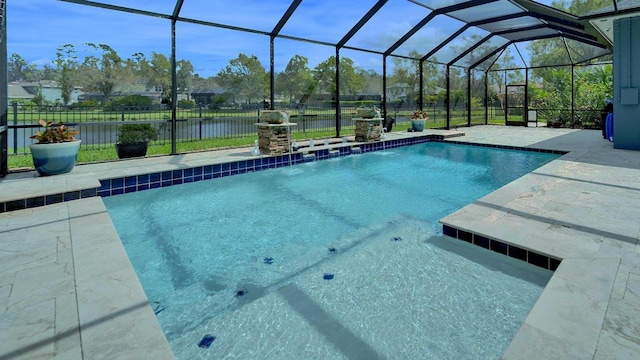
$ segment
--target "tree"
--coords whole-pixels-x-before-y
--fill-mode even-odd
[[[143,67],[142,72],[147,78],[147,86],[161,89],[161,95],[164,101],[168,102],[171,98],[171,85],[172,81],[171,70],[171,64],[169,60],[165,55],[154,52],[152,52],[150,62],[140,63]]]
[[[492,82],[500,84],[501,89],[504,85],[504,77],[495,71],[506,69],[515,69],[519,66],[514,62],[515,58],[512,54],[510,48],[506,48],[502,54],[495,62],[491,67],[491,71],[489,71],[489,75]],[[511,84],[525,81],[523,74],[519,71],[508,71],[506,75],[507,77],[507,83]]]
[[[35,64],[28,64],[18,53],[13,53],[8,60],[7,65],[7,78],[9,82],[14,81],[36,81],[38,76],[37,71]]]
[[[148,61],[143,53],[138,52],[135,53],[129,58],[125,61],[125,67],[134,75],[140,77],[146,77],[145,71],[150,67]]]
[[[320,63],[313,69],[312,74],[312,79],[313,77],[315,91],[319,93],[332,94],[335,98],[336,94],[336,60],[333,55],[326,60]]]
[[[95,56],[89,56],[85,58],[82,65],[85,70],[88,77],[89,84],[86,89],[101,92],[105,101],[110,99],[115,88],[120,82],[120,80],[123,76],[122,60],[115,50],[109,46],[104,44],[99,44],[87,43],[86,45],[95,50],[100,50],[103,55],[99,58]]]
[[[250,56],[240,53],[238,58],[232,59],[226,67],[217,74],[218,80],[221,86],[226,89],[229,93],[241,95],[246,102],[250,103],[263,100],[266,96],[268,92],[268,79],[266,71],[258,59],[255,55]]]
[[[148,87],[149,83],[147,75],[150,66],[148,61],[143,53],[137,52],[122,62],[121,71],[121,75],[119,83],[117,87],[120,91],[140,91],[140,85],[144,85]]]
[[[186,92],[192,88],[193,80],[193,76],[194,68],[190,61],[186,60],[181,60],[176,63],[177,70],[176,68],[176,80],[177,84],[176,85],[179,91]]]
[[[374,70],[369,69],[369,70],[358,67],[355,70],[357,75],[362,78],[364,82],[364,86],[362,91],[367,94],[382,94],[382,75],[378,73]]]
[[[219,87],[219,85],[215,76],[211,76],[207,78],[203,78],[196,74],[192,78],[192,88],[196,92],[210,92],[215,89]]]
[[[433,58],[433,62],[431,61],[423,61],[423,74],[424,88],[425,94],[435,94],[437,89],[438,79],[440,73],[438,69],[438,65],[436,63],[437,59]]]
[[[533,80],[540,84],[541,88],[530,88],[531,100],[547,120],[552,121],[559,118],[564,121],[568,121],[571,113],[571,107],[578,108],[592,109],[604,106],[604,99],[612,95],[612,84],[611,67],[604,67],[592,73],[592,69],[584,70],[574,69],[574,92],[580,96],[574,96],[575,103],[572,104],[571,71],[572,60],[581,60],[593,58],[599,54],[587,52],[593,47],[572,46],[570,39],[566,43],[561,39],[544,39],[531,42],[528,48],[531,58],[532,74]],[[584,15],[592,11],[611,5],[609,0],[574,0],[572,1],[553,1],[552,6],[575,14]],[[536,67],[545,65],[547,67]]]
[[[62,93],[62,99],[65,106],[69,103],[74,86],[73,82],[74,80],[74,70],[77,68],[76,57],[77,59],[75,47],[71,44],[66,44],[57,48],[57,52],[56,54],[57,58],[54,62],[56,65],[60,74],[60,79],[59,83]]]
[[[308,67],[308,59],[305,57],[300,55],[296,55],[291,58],[284,71],[278,74],[276,78],[276,92],[285,95],[289,97],[289,102],[293,103],[295,95],[309,93],[313,90],[313,80],[311,71]]]
[[[612,5],[610,0],[575,0],[569,1],[562,0],[558,1],[553,1],[552,4],[553,7],[566,11],[579,16],[583,16],[588,14],[593,11],[601,9]]]
[[[605,99],[613,98],[613,90],[612,86],[613,82],[613,67],[610,63],[604,65],[592,66],[576,69],[575,76],[575,94],[576,108],[594,110],[603,108],[605,104]]]
[[[58,73],[56,69],[52,65],[48,64],[44,64],[42,70],[38,70],[37,80],[54,80],[58,77]]]
[[[335,95],[336,93],[336,60],[335,56],[331,56],[316,66],[312,73],[313,78],[316,85],[320,92],[329,93]],[[361,92],[365,85],[364,79],[356,73],[353,60],[346,57],[340,57],[340,94],[357,94]]]
[[[503,69],[514,69],[518,67],[514,61],[514,57],[511,53],[510,48],[507,48],[491,67],[491,71],[487,73],[489,83],[493,85],[487,89],[489,98],[498,99],[503,110],[507,108],[505,103],[506,99],[506,85],[510,84],[525,83],[525,78],[521,71],[514,70],[510,71],[505,70],[499,71]]]
[[[354,63],[352,59],[345,57],[341,57],[340,62],[340,82],[341,88],[339,93],[349,95],[354,95],[360,93],[365,86],[365,82],[363,78],[356,73],[356,69]]]
[[[422,57],[415,49],[408,54],[408,58],[392,57],[393,69],[390,82],[394,84],[403,84],[407,90],[405,94],[405,103],[416,104],[419,96],[420,74],[420,60],[416,60]],[[426,94],[433,94],[436,88],[435,83],[435,79],[438,74],[437,67],[433,62],[423,62],[423,75],[425,83],[424,89]]]

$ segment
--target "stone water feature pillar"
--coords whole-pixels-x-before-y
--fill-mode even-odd
[[[280,124],[260,123],[255,123],[258,127],[258,144],[261,155],[262,154],[268,155],[288,153],[291,139],[292,127],[297,125],[297,123],[284,123]]]
[[[355,141],[360,142],[372,142],[381,140],[382,124],[383,118],[354,118],[355,122]]]

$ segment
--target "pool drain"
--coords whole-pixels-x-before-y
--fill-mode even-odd
[[[323,279],[326,280],[332,280],[334,278],[334,274],[328,273],[326,273],[323,275]]]
[[[215,339],[215,336],[208,334],[207,334],[199,341],[198,346],[198,347],[203,348],[209,348]]]

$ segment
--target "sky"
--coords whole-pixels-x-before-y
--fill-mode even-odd
[[[85,43],[108,44],[125,60],[139,51],[149,58],[152,52],[161,53],[169,57],[171,53],[171,24],[169,20],[150,16],[144,16],[54,0],[8,0],[7,5],[7,49],[9,56],[16,52],[29,63],[33,63],[41,67],[55,60],[57,47],[67,44],[73,44],[80,59],[88,55],[98,55]],[[179,22],[176,27],[176,58],[191,61],[197,74],[203,77],[214,76],[240,53],[257,56],[267,71],[269,66],[270,36]],[[282,30],[281,34],[331,43],[337,43],[377,1],[375,0],[304,0]],[[289,6],[291,0],[185,0],[179,16],[219,24],[270,32]],[[402,0],[391,0],[346,44],[355,47],[384,51],[431,11],[427,8]],[[297,54],[307,57],[311,68],[335,54],[335,47],[277,38],[274,42],[275,71],[282,71],[291,57]],[[396,51],[401,56],[416,48],[430,49],[462,26],[462,22],[443,16],[438,16]],[[172,14],[176,0],[100,0],[106,4],[135,8],[155,13]],[[365,52],[342,50],[340,56],[352,58],[357,66],[382,73],[382,55]],[[436,54],[439,61],[447,61],[455,56],[452,49],[463,44],[461,38]],[[451,4],[454,0],[421,0],[422,3],[438,7]],[[484,30],[472,29],[463,34],[469,36],[475,34],[486,36]]]

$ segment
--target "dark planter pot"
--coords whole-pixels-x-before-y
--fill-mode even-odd
[[[117,154],[120,159],[139,157],[143,157],[146,156],[148,146],[148,142],[136,142],[138,143],[116,144],[116,148]]]
[[[70,172],[74,167],[76,163],[81,141],[77,140],[72,142],[41,144],[30,144],[30,149],[35,168],[41,176],[45,176],[62,174]]]
[[[384,122],[384,123],[383,127],[387,129],[386,130],[387,132],[391,132],[394,124],[395,123],[395,119],[390,117],[387,117]]]

